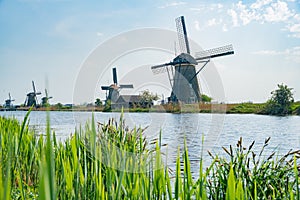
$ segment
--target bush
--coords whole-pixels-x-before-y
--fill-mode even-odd
[[[271,99],[267,101],[266,105],[263,111],[264,114],[274,115],[278,115],[281,116],[291,114],[292,111],[291,106],[294,101],[292,91],[294,89],[290,88],[286,87],[288,86],[281,84],[280,86],[278,83],[278,89],[271,92],[272,96]]]

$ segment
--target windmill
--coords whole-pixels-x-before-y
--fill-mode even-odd
[[[42,98],[42,106],[47,106],[49,103],[49,99],[52,99],[54,97],[50,96],[49,98],[47,89],[45,89],[45,95],[47,96],[43,97]]]
[[[24,105],[28,107],[34,106],[37,107],[38,103],[37,99],[37,95],[41,95],[41,92],[36,92],[36,90],[35,85],[33,80],[32,82],[33,92],[28,93],[25,101]]]
[[[224,56],[229,55],[234,53],[232,45],[223,46],[221,47],[203,51],[196,53],[195,57],[191,56],[190,48],[184,18],[185,17],[181,16],[175,19],[176,24],[181,54],[176,57],[168,63],[152,66],[151,68],[154,74],[162,73],[167,71],[169,80],[172,88],[171,96],[169,98],[170,101],[173,102],[193,103],[201,101],[201,96],[200,89],[198,81],[197,76],[210,61],[212,58]],[[196,67],[198,64],[202,64],[199,70],[196,71]]]
[[[9,98],[6,100],[5,101],[4,107],[7,108],[12,108],[13,107],[12,102],[16,100],[12,99],[10,93],[8,94]]]
[[[122,89],[132,89],[133,87],[133,85],[131,84],[122,84],[118,85],[117,77],[117,73],[116,68],[112,68],[113,78],[113,84],[112,84],[109,86],[101,86],[101,89],[106,91],[106,103],[109,99],[112,102],[116,102],[119,97],[119,90]],[[108,95],[107,93],[108,91]]]

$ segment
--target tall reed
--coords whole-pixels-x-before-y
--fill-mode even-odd
[[[299,151],[292,151],[281,157],[273,153],[267,157],[263,156],[264,149],[268,146],[269,138],[265,142],[261,151],[258,155],[252,150],[254,142],[248,147],[244,147],[240,138],[236,147],[223,148],[230,158],[210,154],[212,159],[211,163],[205,170],[203,167],[202,158],[199,164],[199,177],[192,176],[190,159],[186,142],[182,153],[178,150],[175,172],[171,172],[162,160],[161,145],[161,138],[152,145],[146,140],[143,129],[139,128],[130,129],[126,126],[122,114],[119,122],[113,119],[109,120],[107,124],[95,123],[94,118],[84,126],[75,131],[68,139],[62,142],[57,140],[54,132],[50,133],[50,119],[48,115],[45,137],[37,134],[28,127],[29,112],[21,125],[16,119],[7,119],[0,116],[0,199],[149,199],[197,199],[201,200],[210,199],[299,199]]]

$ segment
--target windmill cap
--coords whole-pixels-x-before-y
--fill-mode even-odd
[[[196,60],[189,54],[185,53],[182,53],[179,55],[173,60],[174,64],[182,64],[180,63],[187,64],[191,64],[196,65],[198,64]]]

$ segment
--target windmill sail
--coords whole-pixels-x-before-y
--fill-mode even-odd
[[[112,69],[113,73],[113,80],[114,84],[118,85],[116,84],[118,84],[117,79],[117,75],[116,68],[114,68]]]
[[[33,80],[32,82],[33,90],[36,95],[36,90],[35,85]]]
[[[125,88],[132,89],[133,88],[133,84],[122,84],[118,86],[120,87],[118,88],[122,88],[120,89]]]
[[[176,24],[178,36],[179,43],[181,52],[190,54],[190,49],[188,40],[186,27],[185,24],[184,18],[185,17],[181,16],[175,19],[176,23]]]
[[[228,45],[224,46],[207,50],[199,52],[197,52],[195,56],[197,61],[201,61],[201,60],[213,58],[218,57],[224,56],[232,54],[234,54],[233,47],[232,45]]]

